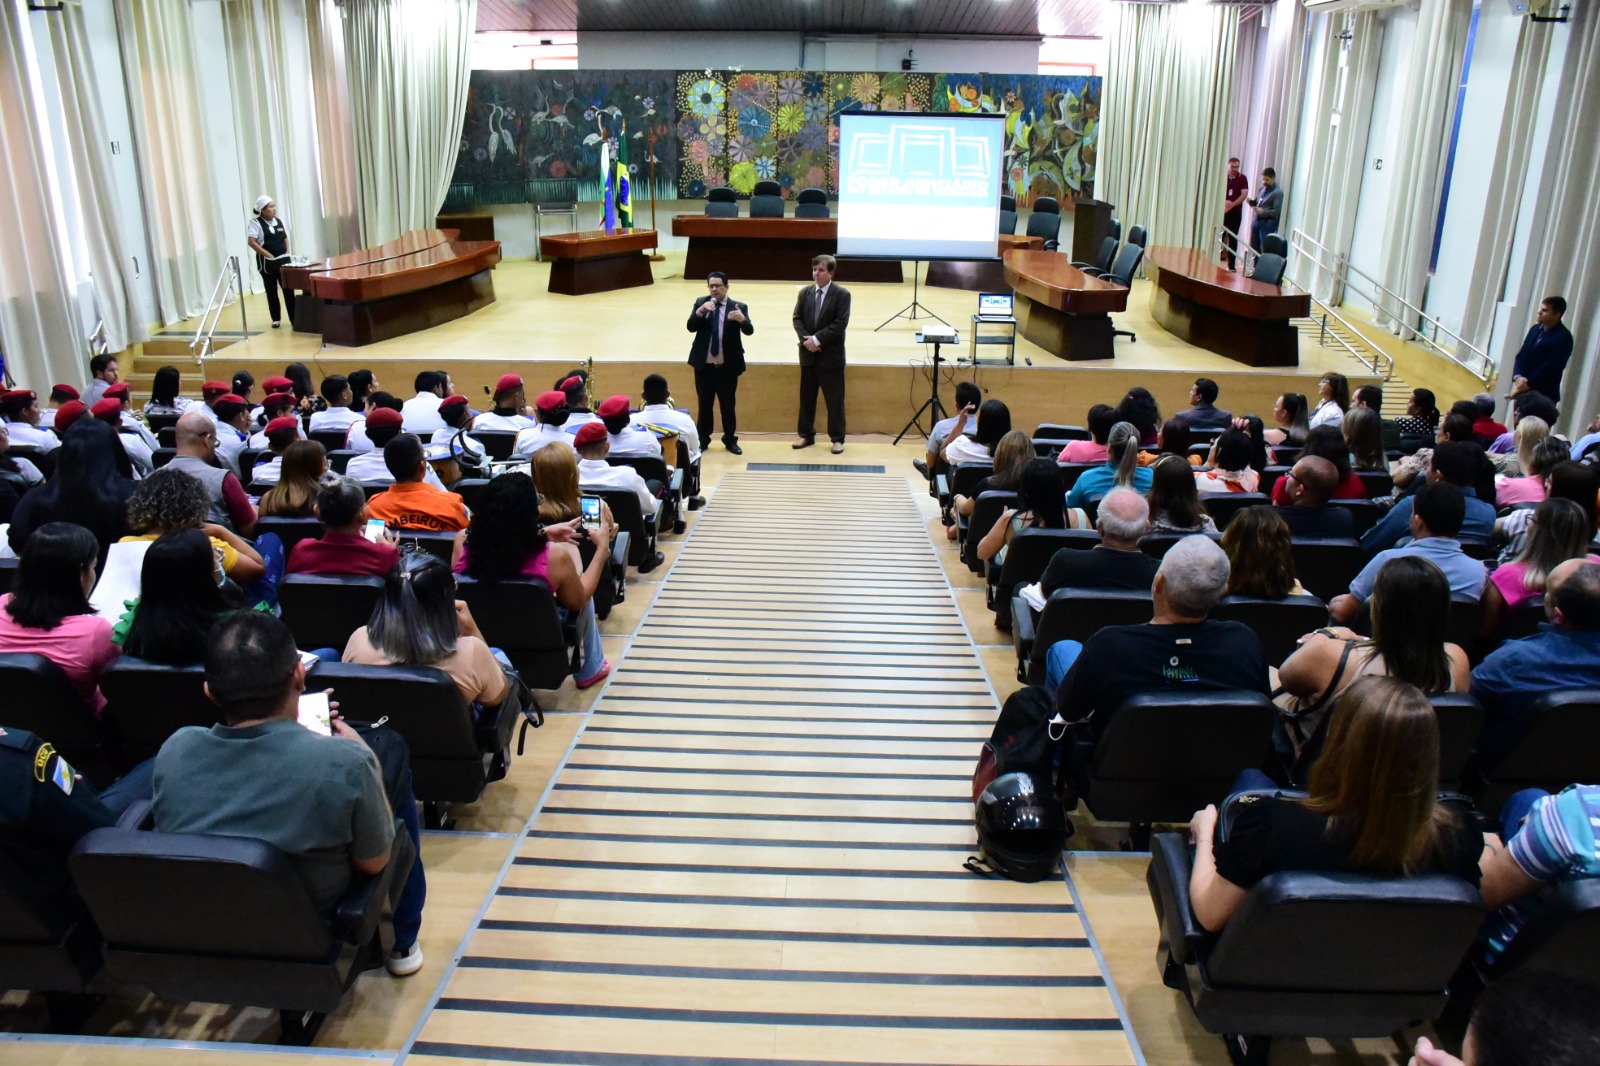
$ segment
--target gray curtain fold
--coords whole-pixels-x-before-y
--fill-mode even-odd
[[[345,63],[343,18],[335,0],[306,0],[305,23],[311,72],[322,217],[322,245],[331,255],[356,250],[361,244],[359,197],[349,91]]]
[[[1286,203],[1293,190],[1302,101],[1306,91],[1307,15],[1301,0],[1279,0],[1262,8],[1267,21],[1252,92],[1250,115],[1241,158],[1255,188],[1262,168],[1274,167],[1278,186],[1284,190]]]

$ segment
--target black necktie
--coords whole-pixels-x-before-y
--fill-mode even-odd
[[[715,356],[720,356],[722,348],[721,304],[714,301],[711,317],[714,325],[710,345],[710,355]]]

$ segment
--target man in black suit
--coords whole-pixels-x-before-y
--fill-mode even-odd
[[[793,325],[799,341],[800,376],[799,439],[792,447],[800,450],[814,444],[817,390],[821,389],[828,408],[828,434],[832,442],[832,454],[844,451],[845,423],[845,333],[850,316],[851,296],[848,290],[832,283],[837,264],[834,256],[823,254],[812,259],[812,274],[815,284],[799,292],[793,315]]]
[[[738,378],[745,370],[743,336],[752,335],[754,330],[746,305],[728,298],[729,277],[719,270],[708,274],[709,296],[697,297],[686,327],[695,335],[688,361],[694,369],[696,389],[699,398],[697,428],[702,447],[708,447],[713,427],[714,405],[720,401],[723,427],[723,442],[727,450],[735,455],[742,454],[736,435],[736,391]]]

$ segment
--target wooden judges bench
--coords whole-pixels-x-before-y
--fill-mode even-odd
[[[285,287],[299,292],[292,321],[295,331],[321,334],[328,344],[360,346],[423,330],[464,316],[495,301],[491,270],[502,258],[498,241],[462,241],[454,229],[413,230],[378,246],[330,258],[302,267],[283,266],[280,276]]]
[[[1126,310],[1129,288],[1088,275],[1069,264],[1068,257],[1056,251],[1021,249],[1007,252],[1004,257],[1004,281],[1015,293],[1015,313],[1022,336],[1047,351],[1069,361],[1113,358],[1113,328],[1109,314]]]
[[[1310,315],[1310,294],[1285,292],[1280,286],[1260,282],[1228,269],[1206,251],[1160,246],[1148,250],[1144,262],[1151,279],[1151,315],[1164,329],[1187,342],[1254,367],[1298,366],[1298,333],[1289,319]]]
[[[702,279],[717,269],[728,274],[734,282],[745,280],[811,281],[810,262],[818,254],[837,254],[837,219],[721,217],[698,215],[675,215],[672,221],[672,235],[689,238],[683,275],[686,279]],[[840,258],[836,280],[843,282],[903,282],[902,266],[899,260]]]

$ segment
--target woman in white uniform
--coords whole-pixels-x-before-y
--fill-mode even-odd
[[[292,291],[282,284],[279,273],[281,265],[288,260],[288,234],[284,223],[278,218],[276,205],[270,196],[263,194],[256,199],[255,215],[247,225],[247,238],[265,287],[272,327],[280,328],[281,309],[278,289],[282,287],[282,301],[289,311],[292,326],[295,299]]]

